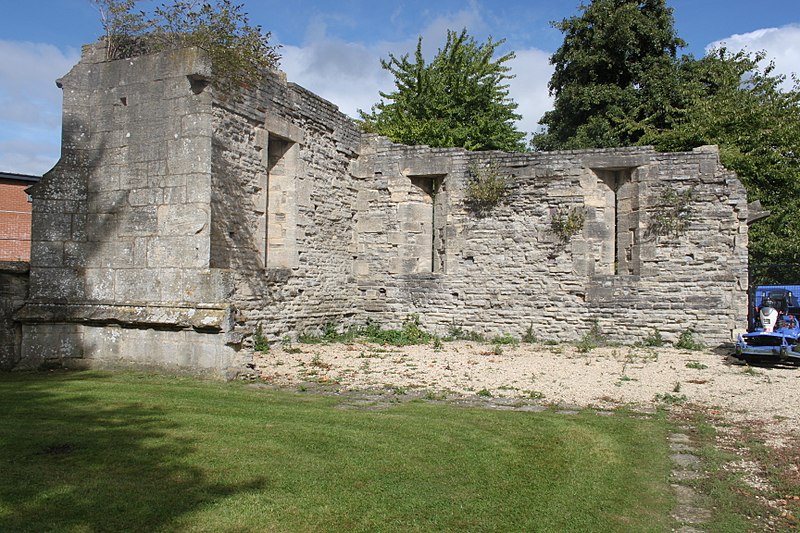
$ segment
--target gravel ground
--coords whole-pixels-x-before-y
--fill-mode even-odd
[[[644,409],[665,404],[674,405],[691,404],[705,407],[717,415],[736,422],[758,420],[767,432],[778,438],[800,435],[800,368],[793,366],[746,366],[714,351],[690,351],[671,348],[603,347],[582,354],[573,346],[565,344],[550,346],[539,344],[506,345],[496,349],[494,345],[471,342],[448,342],[438,350],[429,345],[399,347],[368,344],[295,345],[286,349],[277,348],[256,358],[256,367],[263,379],[282,387],[295,387],[305,384],[335,385],[340,390],[392,390],[403,393],[422,393],[432,397],[471,396],[534,400],[546,404],[605,408],[626,405]]]

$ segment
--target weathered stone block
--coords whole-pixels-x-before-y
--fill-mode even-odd
[[[159,235],[169,236],[196,235],[206,229],[210,221],[209,208],[201,204],[179,204],[177,205],[163,205],[158,208],[158,229]]]

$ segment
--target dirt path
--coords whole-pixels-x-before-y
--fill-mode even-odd
[[[573,346],[564,344],[551,346],[540,344],[496,347],[492,345],[472,342],[447,342],[438,350],[429,345],[400,347],[365,344],[296,345],[286,350],[279,348],[256,358],[256,367],[263,379],[280,386],[294,387],[309,383],[335,385],[342,390],[391,389],[402,393],[415,392],[437,397],[452,396],[534,399],[540,403],[603,408],[625,405],[647,408],[662,404],[698,404],[732,421],[758,420],[778,441],[783,436],[800,435],[800,368],[789,366],[752,367],[733,363],[726,356],[710,351],[692,351],[664,348],[605,347],[581,353]]]

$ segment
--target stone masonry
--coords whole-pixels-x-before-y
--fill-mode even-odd
[[[28,272],[29,266],[27,262],[7,261],[0,261],[0,371],[11,370],[18,364],[20,356],[21,334],[21,325],[13,319],[13,315],[24,303],[28,294]]]
[[[256,328],[271,340],[319,330],[330,322],[341,327],[373,321],[394,328],[416,313],[427,330],[443,335],[454,325],[486,335],[522,335],[529,327],[542,339],[575,340],[596,325],[614,340],[633,343],[657,330],[670,340],[691,326],[705,343],[725,343],[745,324],[747,265],[747,196],[736,176],[722,167],[714,146],[687,153],[657,153],[650,148],[534,153],[473,152],[394,144],[385,138],[364,134],[332,104],[272,72],[262,86],[235,102],[214,97],[211,66],[203,55],[191,50],[104,62],[101,47],[86,46],[81,61],[59,82],[65,92],[62,159],[34,188],[30,297],[15,317],[22,325],[21,369],[47,365],[160,368],[230,376],[245,364]],[[507,198],[492,210],[478,215],[470,209],[466,190],[471,176],[491,167],[510,180]],[[679,231],[661,232],[654,223],[672,208],[665,198],[688,198],[688,224]],[[553,217],[571,209],[586,217],[575,235],[563,240],[551,230]]]

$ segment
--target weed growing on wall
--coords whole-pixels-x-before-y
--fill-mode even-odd
[[[652,208],[649,227],[649,232],[653,235],[678,237],[686,232],[692,214],[691,203],[693,199],[693,189],[688,189],[680,192],[670,188],[662,193],[657,202],[656,206]]]
[[[704,344],[695,338],[693,329],[689,328],[681,333],[678,340],[675,344],[676,348],[689,350],[696,351],[702,350],[705,348]]]
[[[566,243],[583,229],[586,217],[586,213],[584,207],[575,207],[571,208],[563,207],[559,207],[551,214],[551,232],[560,239],[562,243]]]
[[[472,164],[469,168],[469,179],[467,184],[465,201],[469,209],[478,216],[484,216],[503,201],[507,197],[510,180],[510,176],[502,175],[498,164],[493,162],[481,166]]]

